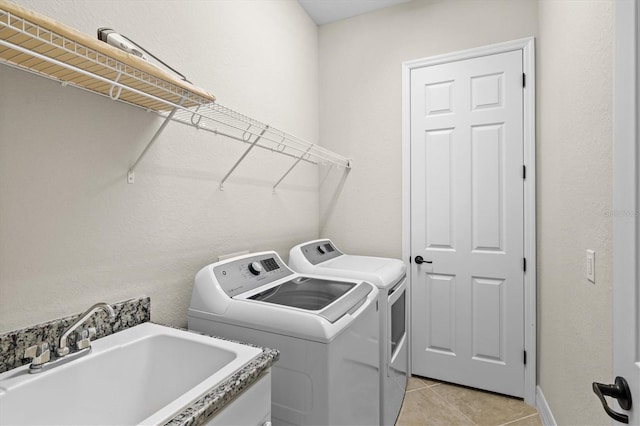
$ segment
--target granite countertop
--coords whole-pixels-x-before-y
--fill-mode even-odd
[[[61,335],[79,318],[80,314],[73,315],[49,321],[24,328],[0,334],[0,373],[28,364],[30,360],[24,358],[24,353],[27,348],[39,342],[48,342],[52,353],[56,351]],[[105,312],[100,311],[96,313],[83,323],[83,327],[96,327],[96,336],[95,340],[128,328],[150,321],[150,297],[142,296],[119,302],[111,305],[115,313],[115,319],[109,319]],[[72,333],[67,340],[68,346],[72,347],[75,343],[75,333]]]
[[[202,424],[218,413],[238,395],[261,378],[263,373],[271,367],[279,358],[279,352],[276,350],[258,346],[239,341],[224,338],[215,336],[210,336],[218,339],[230,341],[258,348],[262,350],[261,354],[238,371],[200,397],[167,422],[164,424],[174,426],[182,425],[187,426]],[[187,331],[197,333],[188,329]]]

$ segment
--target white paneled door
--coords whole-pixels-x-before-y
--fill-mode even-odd
[[[522,397],[524,392],[524,314],[523,121],[523,65],[522,49],[508,52],[411,69],[411,217],[412,293],[412,369],[414,374],[515,396]]]

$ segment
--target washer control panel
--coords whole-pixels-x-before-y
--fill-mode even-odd
[[[335,246],[329,239],[312,242],[301,247],[301,251],[305,257],[312,265],[316,265],[320,263],[337,257],[343,254]]]
[[[289,269],[275,252],[269,252],[241,258],[219,264],[213,266],[213,271],[216,279],[222,288],[228,296],[232,297],[278,280],[295,273]]]

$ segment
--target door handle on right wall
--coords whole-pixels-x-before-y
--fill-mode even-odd
[[[627,415],[615,412],[609,406],[604,396],[609,396],[618,400],[620,407],[625,410],[630,410],[632,406],[631,392],[627,383],[623,377],[617,376],[613,385],[608,385],[595,382],[591,385],[593,390],[600,400],[606,413],[613,419],[619,422],[627,424],[629,423],[629,419]]]

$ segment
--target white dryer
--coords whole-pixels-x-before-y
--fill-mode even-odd
[[[360,280],[332,278],[293,273],[274,251],[240,256],[203,267],[196,275],[188,317],[188,329],[274,348],[280,350],[280,358],[272,368],[272,420],[275,425],[371,425],[378,423],[379,331],[376,308],[378,291],[374,286]]]
[[[406,291],[406,264],[398,259],[351,255],[342,253],[330,239],[323,239],[308,242],[295,246],[290,250],[289,265],[293,270],[302,273],[310,273],[328,276],[364,280],[377,286],[379,290],[380,352],[380,425],[394,425],[401,408],[407,383],[408,361],[408,325]]]

